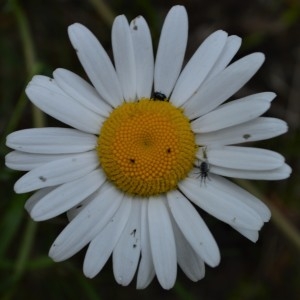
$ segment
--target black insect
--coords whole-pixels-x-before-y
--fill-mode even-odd
[[[158,100],[163,101],[167,98],[165,94],[162,93],[157,91],[158,92],[154,92],[154,96],[153,94],[155,100]]]
[[[206,161],[202,161],[199,167],[200,174],[199,172],[200,177],[200,181],[201,183],[203,182],[205,183],[207,178],[210,178],[208,177],[209,169],[209,165]]]
[[[200,164],[200,165],[197,166],[199,170],[199,174],[201,185],[203,181],[205,183],[208,178],[209,180],[209,162],[208,164],[207,158],[206,147],[202,148],[203,155],[203,159]]]

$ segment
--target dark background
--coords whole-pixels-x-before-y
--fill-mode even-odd
[[[188,0],[184,1],[116,0],[104,2],[105,7],[99,7],[103,1],[63,0],[0,1],[0,131],[1,135],[0,204],[0,299],[185,299],[203,299],[207,300],[222,299],[300,299],[300,239],[299,162],[300,140],[299,128],[300,98],[300,0],[204,1]],[[289,181],[240,183],[255,194],[259,194],[273,211],[272,219],[261,231],[259,241],[255,244],[247,240],[226,225],[208,216],[204,216],[220,248],[222,257],[221,264],[213,269],[206,267],[206,278],[196,283],[189,281],[179,269],[176,285],[171,291],[164,291],[155,279],[147,289],[140,291],[135,290],[135,281],[128,287],[120,287],[114,280],[110,260],[96,279],[86,279],[82,273],[83,251],[65,262],[53,263],[47,256],[49,247],[67,222],[64,215],[46,222],[33,223],[22,207],[29,195],[16,195],[13,191],[13,184],[21,174],[5,168],[2,159],[9,150],[4,146],[5,136],[15,130],[32,127],[40,121],[24,94],[24,88],[34,73],[51,76],[55,68],[62,67],[85,76],[68,39],[67,26],[75,22],[82,23],[91,29],[110,54],[111,50],[110,34],[113,15],[125,14],[129,20],[140,14],[146,18],[151,29],[155,50],[161,26],[168,9],[175,4],[185,5],[189,15],[189,40],[186,58],[190,57],[205,37],[219,28],[243,38],[243,44],[235,59],[257,50],[266,53],[266,62],[255,76],[235,97],[265,91],[275,91],[277,97],[267,115],[287,120],[290,129],[288,133],[272,140],[255,143],[255,146],[268,148],[283,154],[294,171]],[[46,126],[58,125],[57,121],[47,117]]]

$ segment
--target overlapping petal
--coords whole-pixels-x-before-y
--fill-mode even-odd
[[[153,83],[154,63],[154,57],[153,52],[152,41],[150,31],[148,26],[145,20],[142,16],[137,16],[130,24],[131,33],[134,51],[136,72],[136,89],[137,99],[141,98],[146,97],[150,98],[152,90]]]
[[[144,199],[141,204],[141,237],[140,235],[141,241],[141,258],[137,275],[137,289],[142,289],[147,287],[155,276],[155,272],[153,262],[151,251],[150,239],[149,235],[148,208],[148,200]]]
[[[236,169],[226,168],[215,166],[211,166],[209,171],[216,174],[227,177],[246,179],[255,180],[280,180],[285,179],[289,177],[292,171],[290,166],[286,164],[284,164],[280,167],[275,169],[263,171],[257,171]]]
[[[94,134],[98,134],[104,119],[104,118],[72,98],[59,87],[54,80],[45,76],[36,75],[29,84],[26,89],[26,93],[30,100],[39,108],[47,114],[64,123],[72,127],[85,132]]]
[[[246,142],[250,142],[268,139],[275,137],[287,132],[288,127],[285,121],[279,119],[266,117],[260,117],[250,121],[237,125],[215,131],[207,133],[196,134],[196,141],[198,145],[206,145],[210,146],[221,145],[227,145],[238,144]]]
[[[123,97],[120,83],[113,65],[109,57],[95,36],[83,25],[76,23],[68,27],[69,38],[75,50],[82,65],[94,86],[103,99],[114,107],[116,107],[122,103]]]
[[[154,266],[157,278],[163,288],[168,289],[172,288],[175,282],[177,273],[177,267],[176,248],[174,234],[169,214],[166,205],[162,196],[158,196],[149,198],[148,205],[148,216],[149,232],[152,256]]]
[[[181,72],[171,96],[170,100],[175,106],[180,106],[188,100],[196,91],[205,79],[213,67],[221,53],[225,45],[227,38],[227,33],[221,30],[219,30],[210,35],[200,46],[198,49]]]
[[[252,170],[262,171],[276,169],[283,166],[285,160],[283,156],[273,151],[264,149],[248,147],[232,146],[222,146],[218,147],[212,147],[204,149],[198,151],[197,157],[202,160],[207,159],[210,165],[219,166],[219,167],[236,169],[245,170]]]
[[[134,198],[132,201],[132,208],[127,222],[113,252],[113,270],[116,281],[123,286],[127,286],[132,280],[135,274],[138,264],[140,256],[141,244],[141,221],[140,217],[141,211],[141,198]]]
[[[96,276],[101,270],[109,258],[122,233],[130,215],[131,210],[132,206],[132,200],[130,197],[126,197],[117,210],[115,214],[102,230],[90,243],[85,256],[83,268],[84,273],[86,277],[92,278]]]
[[[89,203],[65,228],[56,239],[50,248],[49,255],[54,261],[61,261],[70,257],[79,251],[101,232],[102,229],[110,222],[120,205],[124,195],[117,190],[116,190],[114,186],[106,182],[97,193],[92,195],[91,201]]]
[[[103,172],[99,168],[83,177],[63,184],[58,187],[52,191],[48,193],[36,203],[28,211],[34,220],[39,221],[50,219],[63,213],[75,206],[82,201],[88,197],[98,189],[104,182],[106,178]]]
[[[173,216],[175,221],[186,239],[197,254],[209,265],[213,267],[219,264],[220,260],[220,255],[218,247],[214,239],[206,225],[200,216],[190,203],[178,190],[167,193],[168,205]]]
[[[233,126],[241,124],[259,117],[270,108],[270,99],[274,99],[275,95],[274,93],[261,93],[245,97],[241,99],[232,101],[228,103],[224,104],[220,106],[216,109],[208,113],[203,116],[198,118],[191,123],[192,128],[195,133],[205,133],[219,130]]]
[[[206,78],[206,81],[210,80],[213,77],[220,72],[225,69],[239,49],[241,45],[241,38],[237,36],[233,35],[227,38],[225,45],[222,50],[221,54]]]
[[[161,33],[155,62],[154,75],[154,88],[155,92],[161,92],[168,98],[175,85],[177,79],[180,73],[185,53],[188,34],[188,19],[186,11],[183,6],[173,6],[166,17]]]
[[[29,153],[18,151],[13,151],[9,153],[8,153],[5,158],[5,165],[10,168],[16,170],[25,171],[29,171],[46,163],[69,156],[72,156],[72,154],[41,154]]]
[[[70,128],[37,128],[25,129],[14,132],[7,136],[6,145],[11,148],[19,151],[37,154],[65,154],[86,152],[94,149],[97,141],[97,137],[91,134],[89,134]]]
[[[182,182],[179,183],[179,187],[185,196],[201,208],[218,219],[232,226],[236,226],[247,229],[258,230],[263,226],[263,222],[258,213],[253,209],[241,201],[233,195],[223,192],[222,188],[223,184],[218,181],[217,177],[211,175],[211,180],[207,180],[204,187],[201,185],[199,180],[192,178],[188,178]]]
[[[181,268],[187,277],[191,280],[195,282],[203,278],[205,274],[205,265],[202,259],[195,251],[188,242],[174,221],[172,221],[175,238],[176,246],[176,250],[178,263]]]
[[[211,111],[224,102],[241,88],[257,71],[261,66],[264,61],[265,56],[261,53],[254,53],[240,59],[229,66],[211,79],[205,82],[201,87],[183,106],[185,113],[190,119],[194,119]]]
[[[133,43],[131,33],[128,22],[125,16],[122,15],[115,18],[112,28],[112,41],[113,53],[115,65],[116,70],[122,90],[123,94],[123,98],[127,101],[132,101],[136,99],[136,65],[134,51]]]
[[[86,81],[80,77],[76,74],[68,70],[60,68],[61,69],[56,69],[53,73],[54,78],[57,84],[70,96],[91,110],[101,115],[107,118],[112,109],[112,107],[108,104],[102,100],[98,92]]]
[[[93,151],[80,154],[74,154],[70,156],[46,163],[30,171],[21,177],[15,184],[14,188],[17,193],[23,193],[32,191],[49,186],[53,186],[61,184],[75,180],[87,175],[92,171],[96,169],[99,163],[96,153]]]

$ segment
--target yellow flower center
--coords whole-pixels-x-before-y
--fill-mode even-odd
[[[125,103],[114,109],[102,126],[98,140],[97,151],[101,165],[109,180],[115,184],[119,189],[127,193],[146,197],[167,192],[177,187],[178,182],[186,177],[190,170],[192,169],[197,147],[195,143],[195,139],[188,118],[184,115],[182,110],[173,106],[172,104],[166,101],[156,101],[148,99],[141,99],[140,101],[132,103]]]

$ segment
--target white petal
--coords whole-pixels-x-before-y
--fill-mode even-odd
[[[185,237],[191,246],[200,257],[209,265],[213,267],[217,266],[220,261],[220,253],[217,245],[212,235],[207,227],[205,223],[198,213],[186,198],[179,192],[179,191],[175,190],[168,193],[167,196],[168,204],[171,212],[178,226]]]
[[[214,166],[210,166],[210,167],[209,171],[212,173],[228,177],[245,179],[258,180],[280,180],[285,179],[289,177],[292,171],[290,167],[286,164],[284,164],[284,165],[276,169],[263,171],[257,171],[241,170],[235,169],[225,168]]]
[[[148,199],[141,200],[141,258],[138,270],[137,279],[137,283],[136,285],[137,289],[143,289],[147,287],[151,282],[155,276],[155,272],[152,258],[151,254],[150,239],[149,235],[148,214]]]
[[[262,64],[264,60],[264,55],[261,53],[254,53],[240,59],[229,66],[210,80],[205,82],[201,87],[183,106],[186,115],[191,119],[193,119],[205,114],[214,109],[234,94],[255,74]]]
[[[255,241],[256,243],[259,237],[259,234],[257,230],[251,230],[237,227],[233,227],[233,228],[245,237],[249,239],[251,241],[255,243]]]
[[[87,205],[92,201],[97,194],[98,193],[98,189],[97,191],[81,202],[77,204],[77,205],[73,207],[69,210],[67,212],[67,217],[70,223],[82,210],[84,210]]]
[[[130,24],[130,26],[133,44],[136,66],[136,81],[137,97],[138,99],[143,97],[150,98],[152,89],[153,82],[154,64],[154,57],[153,52],[152,41],[150,31],[146,22],[142,16],[137,16]]]
[[[99,169],[98,169],[83,177],[73,181],[61,185],[51,192],[50,192],[37,203],[33,206],[29,212],[32,218],[36,221],[40,221],[49,219],[54,217],[65,212],[79,203],[88,197],[98,189],[104,182],[106,178],[105,174]]]
[[[49,255],[54,261],[62,261],[70,257],[79,251],[94,238],[99,234],[104,227],[108,224],[120,205],[124,195],[118,191],[114,186],[106,182],[93,197],[92,201],[72,220],[56,239],[50,248]]]
[[[113,53],[116,71],[123,92],[123,96],[125,100],[136,100],[136,69],[134,53],[133,44],[129,26],[127,19],[123,14],[115,18],[112,28],[112,43]]]
[[[26,212],[30,212],[35,205],[44,197],[49,193],[56,189],[58,187],[56,186],[52,187],[49,187],[43,188],[37,191],[27,200],[25,204],[25,209],[28,211]]]
[[[245,123],[223,129],[209,133],[196,134],[196,141],[198,145],[226,145],[263,140],[275,137],[284,133],[288,131],[287,123],[279,119],[273,118],[264,117],[261,117]]]
[[[17,151],[12,151],[5,156],[5,165],[10,168],[16,170],[25,171],[29,171],[44,164],[55,160],[58,159],[74,155],[72,154],[36,154],[28,153]]]
[[[132,201],[130,197],[125,197],[122,202],[115,214],[100,233],[92,240],[89,246],[85,256],[83,268],[84,273],[88,278],[92,278],[96,276],[101,270],[109,258],[113,250],[121,235],[128,220],[131,210],[132,205]]]
[[[268,207],[260,200],[253,195],[248,192],[237,185],[228,180],[220,176],[216,178],[219,183],[219,187],[225,192],[229,194],[238,199],[254,210],[261,218],[264,222],[268,222],[271,216],[271,213]]]
[[[255,170],[259,171],[270,170],[278,168],[283,165],[285,160],[283,156],[276,152],[264,149],[247,147],[231,146],[220,146],[218,147],[210,147],[206,149],[205,153],[208,161],[210,165],[214,165],[220,167],[236,169],[247,170]],[[196,156],[201,159],[202,155],[203,155],[201,151]]]
[[[253,99],[260,99],[261,101],[265,101],[272,102],[276,96],[276,94],[272,92],[260,92],[262,93],[258,93],[247,96],[243,98],[244,100]]]
[[[141,241],[140,206],[140,201],[143,201],[143,199],[133,198],[132,202],[132,206],[130,215],[121,236],[116,245],[113,251],[113,270],[116,281],[123,286],[127,286],[132,280],[135,274],[138,264],[140,255],[141,245],[140,243]]]
[[[172,226],[170,218],[169,213],[162,197],[163,196],[157,196],[149,198],[148,209],[148,214],[149,230],[151,247],[152,257],[158,281],[164,289],[168,289],[172,288],[175,282],[177,273],[177,267],[176,248]]]
[[[176,246],[178,264],[189,279],[195,282],[201,279],[205,276],[205,266],[204,262],[200,256],[195,252],[178,227],[175,221],[172,222],[174,231]]]
[[[67,94],[87,108],[107,118],[112,109],[112,107],[102,100],[100,96],[93,86],[92,86],[86,81],[74,73],[68,70],[59,68],[61,69],[56,69],[53,73],[54,78],[56,82]]]
[[[221,188],[221,184],[217,181],[216,176],[210,175],[210,180],[205,181],[205,185],[200,185],[200,181],[196,179],[188,178],[181,182],[179,184],[180,189],[188,199],[210,214],[222,221],[232,226],[236,226],[248,229],[258,230],[263,226],[263,222],[259,215],[254,210],[232,195],[224,192]]]
[[[42,165],[30,171],[24,175],[16,182],[14,186],[16,193],[23,193],[36,190],[44,187],[57,185],[65,183],[82,177],[94,170],[99,165],[99,161],[94,150],[86,153],[79,154],[75,154],[69,157],[56,160]]]
[[[222,52],[206,79],[206,81],[210,80],[213,77],[220,72],[225,69],[225,68],[230,62],[239,49],[241,45],[241,38],[237,36],[233,35],[228,37],[224,47],[223,46]]]
[[[227,33],[221,30],[215,32],[208,37],[204,41],[197,50],[182,71],[177,81],[173,92],[172,93],[170,101],[176,106],[180,106],[188,100],[196,91],[205,79],[207,75],[210,71],[217,60],[226,42],[227,37]]]
[[[53,79],[43,76],[36,75],[26,88],[26,94],[35,105],[47,114],[64,123],[79,130],[89,133],[98,134],[104,119],[104,118],[84,106],[80,103],[76,101],[59,88]],[[38,76],[39,79],[35,78]]]
[[[180,72],[185,54],[188,34],[188,17],[185,8],[182,6],[176,5],[178,6],[173,6],[166,17],[161,33],[156,58],[154,72],[154,88],[155,92],[160,92],[169,97],[173,89]]]
[[[118,78],[112,63],[109,57],[96,37],[83,25],[76,23],[68,27],[69,37],[73,46],[77,53],[79,59],[88,76],[100,95],[106,102],[114,107],[116,107],[122,103],[123,99],[122,92]]]
[[[224,104],[220,106],[216,109],[197,119],[192,122],[192,130],[197,133],[202,133],[214,131],[226,128],[232,126],[240,124],[254,119],[258,117],[268,110],[270,106],[270,100],[264,100],[257,95],[253,95],[247,97]]]
[[[88,151],[96,148],[97,141],[97,137],[93,135],[82,132],[74,129],[66,128],[33,128],[31,129],[25,129],[18,131],[14,132],[7,136],[6,145],[11,148],[17,150],[24,152],[46,154],[78,153]]]

